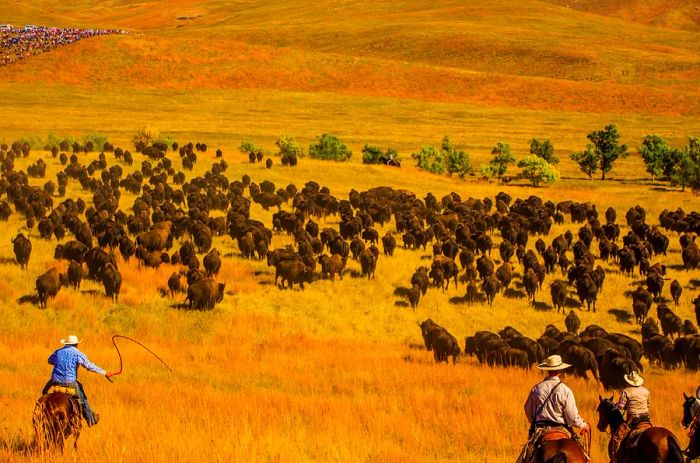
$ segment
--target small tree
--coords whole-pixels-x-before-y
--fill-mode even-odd
[[[327,134],[323,134],[318,138],[317,142],[310,145],[308,150],[309,156],[316,159],[329,160],[344,162],[350,159],[352,155],[352,151],[334,135]]]
[[[378,164],[385,155],[383,151],[378,146],[365,145],[362,150],[362,159],[364,164]]]
[[[302,147],[295,140],[291,135],[283,134],[276,140],[275,144],[279,149],[278,155],[284,158],[300,157],[304,157],[304,152]]]
[[[516,160],[512,154],[509,145],[501,142],[498,142],[492,149],[491,153],[493,157],[487,166],[482,166],[481,173],[489,177],[497,177],[500,184],[502,178],[510,164],[515,164]]]
[[[600,156],[592,145],[589,143],[584,151],[571,153],[570,158],[579,165],[580,170],[584,173],[591,179],[598,169],[600,161]]]
[[[667,165],[670,159],[669,153],[671,150],[666,141],[658,135],[646,135],[641,144],[639,151],[645,164],[647,173],[650,173],[653,180],[664,175],[664,171],[668,169]]]
[[[538,139],[534,138],[530,140],[530,153],[540,158],[544,159],[547,163],[552,164],[556,164],[559,162],[559,158],[554,155],[554,149],[552,144],[549,139],[542,141]]]
[[[263,154],[263,149],[258,147],[252,143],[248,141],[244,141],[240,143],[239,147],[239,151],[243,153],[249,154],[253,154],[257,156],[259,154]]]
[[[614,124],[609,124],[602,130],[589,133],[587,137],[593,144],[595,150],[599,157],[599,168],[602,174],[601,180],[605,180],[605,175],[612,170],[614,162],[620,157],[628,157],[627,145],[618,143],[619,139],[619,132]]]
[[[684,191],[687,186],[695,192],[700,191],[700,138],[694,137],[690,137],[688,146],[680,150],[675,150],[678,157],[677,166],[670,178],[672,186],[680,186]]]
[[[417,161],[417,166],[421,169],[433,173],[445,173],[446,169],[445,165],[445,161],[440,150],[439,152],[433,145],[425,145],[418,152],[412,153],[411,157]]]
[[[535,188],[542,183],[553,183],[559,179],[559,172],[549,163],[545,159],[535,155],[531,155],[520,160],[517,165],[522,169],[520,176],[522,178],[528,179]]]
[[[139,152],[146,148],[150,143],[154,136],[151,130],[145,127],[143,127],[134,134],[132,138],[132,142],[134,145],[137,152]]]

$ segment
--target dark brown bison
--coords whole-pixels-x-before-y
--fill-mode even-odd
[[[71,260],[68,267],[67,272],[67,278],[68,284],[77,290],[79,290],[83,275],[83,269],[82,265],[75,261]]]
[[[105,291],[106,296],[112,298],[116,302],[118,302],[118,298],[120,291],[122,282],[122,278],[120,273],[112,263],[108,263],[103,270],[101,278]]]
[[[563,280],[559,279],[551,283],[550,289],[552,300],[553,305],[557,308],[557,312],[561,311],[563,313],[568,293],[567,282]]]
[[[281,277],[281,287],[286,288],[285,283],[289,283],[289,288],[292,289],[294,284],[299,284],[302,290],[304,289],[304,283],[310,283],[314,281],[315,277],[313,269],[305,265],[304,263],[299,261],[286,260],[279,263],[276,268],[276,281],[278,276]]]
[[[20,233],[14,237],[11,242],[13,243],[13,248],[16,260],[22,269],[26,268],[28,264],[32,250],[32,246],[30,240],[21,233]]]
[[[333,282],[336,274],[339,275],[341,281],[343,278],[343,272],[345,268],[346,261],[343,260],[339,254],[334,254],[333,256],[329,256],[324,254],[319,257],[319,263],[321,266],[322,277],[326,278],[330,278]]]
[[[681,285],[678,281],[679,280],[674,279],[671,284],[670,287],[670,292],[675,305],[678,306],[683,289]]]
[[[411,285],[417,285],[420,289],[423,296],[427,293],[427,291],[429,284],[429,278],[428,274],[429,272],[427,268],[423,266],[417,268],[411,278]]]
[[[204,256],[203,260],[203,264],[208,276],[211,277],[216,275],[219,273],[221,266],[221,260],[219,251],[215,248],[213,248]]]
[[[65,276],[59,273],[56,268],[52,268],[40,276],[36,280],[36,288],[38,296],[40,308],[46,308],[48,299],[52,299],[56,296],[64,282]]]
[[[195,282],[188,287],[185,303],[189,302],[189,308],[197,310],[213,309],[215,305],[223,300],[225,285],[225,283],[217,283],[214,279],[207,278]]]
[[[577,334],[581,326],[581,322],[579,318],[576,314],[572,309],[565,319],[565,324],[567,331],[573,334]]]

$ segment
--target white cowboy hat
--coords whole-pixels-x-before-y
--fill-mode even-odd
[[[627,383],[633,386],[641,386],[644,382],[644,378],[635,371],[633,371],[628,375],[624,375],[624,378]]]
[[[79,344],[80,341],[76,335],[69,335],[67,339],[62,339],[60,342],[65,345],[75,345]]]
[[[538,365],[539,369],[547,371],[552,371],[563,370],[571,366],[571,365],[563,362],[561,356],[557,355],[553,355],[546,358],[545,362]]]

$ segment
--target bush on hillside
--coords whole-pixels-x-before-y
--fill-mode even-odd
[[[319,136],[317,142],[310,145],[308,151],[309,156],[315,159],[339,161],[340,162],[344,162],[350,159],[352,155],[352,151],[334,135],[324,134]]]
[[[522,169],[519,177],[529,180],[534,187],[538,186],[542,183],[553,183],[559,179],[559,172],[554,168],[552,164],[548,163],[545,159],[535,155],[531,155],[520,160],[517,165]]]

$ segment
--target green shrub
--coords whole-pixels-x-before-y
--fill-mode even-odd
[[[309,156],[315,159],[330,160],[344,162],[350,159],[352,155],[352,151],[334,135],[324,134],[318,137],[317,142],[310,145],[308,150]]]
[[[519,176],[528,180],[536,187],[540,185],[540,183],[553,183],[559,179],[559,172],[549,163],[545,159],[535,155],[531,155],[520,160],[517,165],[522,170]]]

